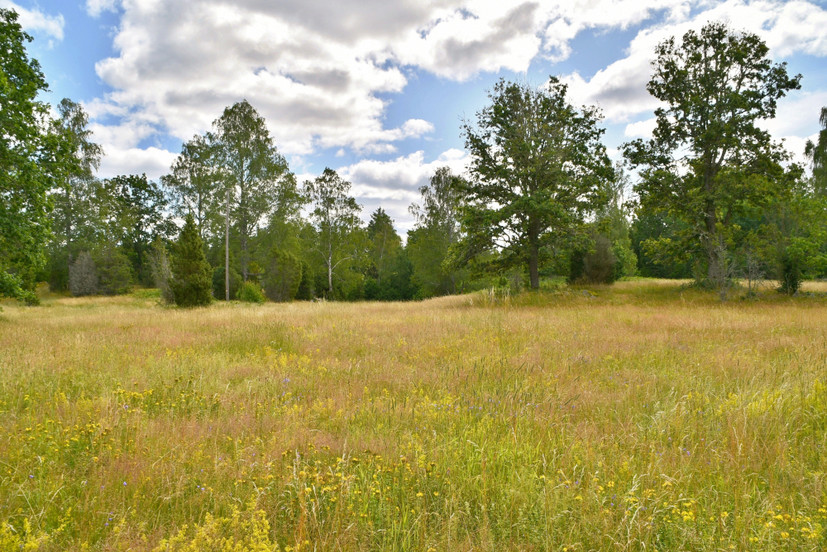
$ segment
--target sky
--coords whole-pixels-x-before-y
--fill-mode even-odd
[[[39,60],[51,89],[44,98],[55,106],[64,96],[82,104],[90,118],[90,128],[104,152],[99,177],[144,173],[153,180],[168,172],[184,141],[208,130],[225,108],[245,98],[265,118],[276,145],[301,183],[330,167],[351,182],[365,220],[379,206],[389,213],[403,235],[414,224],[407,207],[420,199],[419,190],[441,165],[461,174],[468,162],[460,129],[463,121],[474,122],[476,113],[488,103],[488,92],[500,78],[540,87],[554,74],[568,84],[569,101],[575,105],[596,105],[603,111],[604,143],[615,160],[622,142],[651,135],[657,103],[646,91],[656,44],[712,21],[723,21],[735,30],[756,33],[768,44],[773,60],[787,63],[790,74],[802,73],[802,86],[779,102],[777,117],[763,124],[801,162],[805,141],[816,136],[820,108],[827,105],[827,0],[580,0],[232,0],[0,0],[0,7],[16,9],[21,25],[35,39],[28,46],[29,55]]]

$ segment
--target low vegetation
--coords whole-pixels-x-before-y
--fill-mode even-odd
[[[715,294],[667,281],[622,281],[611,287],[564,287],[517,296],[494,292],[409,303],[302,303],[253,305],[226,301],[196,310],[161,307],[157,292],[114,297],[46,298],[37,310],[4,302],[0,320],[0,550],[578,550],[823,550],[827,544],[827,341],[827,285],[808,283],[796,298],[759,288],[761,299],[720,302]]]

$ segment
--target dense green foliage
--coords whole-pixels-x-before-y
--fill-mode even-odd
[[[179,306],[187,307],[207,305],[211,302],[211,271],[204,254],[202,241],[192,216],[188,215],[177,241],[174,245],[172,260],[172,292],[175,303]]]
[[[265,273],[263,282],[265,294],[270,300],[278,302],[290,301],[296,297],[303,277],[302,270],[302,263],[296,256],[289,252],[273,249],[270,262]]]
[[[744,223],[768,207],[787,190],[794,179],[785,174],[780,165],[788,156],[757,123],[775,116],[777,100],[798,87],[801,76],[789,77],[784,64],[773,64],[768,57],[768,48],[756,34],[734,32],[721,23],[708,23],[700,32],[688,31],[678,44],[673,37],[658,45],[654,62],[654,74],[646,89],[665,105],[655,110],[657,126],[650,141],[637,140],[625,145],[624,153],[631,164],[640,170],[641,180],[637,187],[641,213],[667,215],[681,221],[682,225],[661,247],[703,260],[706,281],[723,292],[734,273],[731,254],[742,245],[750,232]]]
[[[46,265],[45,245],[50,234],[50,214],[51,206],[47,193],[55,182],[56,173],[66,160],[62,154],[65,150],[62,136],[51,132],[48,105],[37,98],[48,87],[38,62],[28,57],[25,44],[32,39],[20,26],[16,12],[0,7],[0,296],[14,297],[32,303],[38,302],[34,292],[37,273]]]
[[[476,127],[466,122],[463,131],[471,158],[470,170],[472,177],[465,189],[466,195],[462,221],[466,232],[464,250],[460,255],[460,261],[494,251],[498,252],[499,262],[505,266],[526,266],[532,290],[539,288],[539,274],[542,257],[561,252],[577,239],[587,216],[603,203],[600,191],[605,182],[612,179],[613,171],[600,137],[604,131],[597,126],[600,117],[597,109],[588,107],[578,110],[566,102],[566,86],[553,76],[546,86],[540,89],[500,80],[490,94],[491,104],[478,113]]]
[[[334,298],[334,274],[340,287],[339,296],[346,296],[354,293],[354,280],[362,280],[348,273],[362,252],[364,239],[359,218],[361,207],[350,194],[351,183],[343,179],[332,169],[326,168],[322,174],[314,180],[305,182],[304,192],[311,209],[310,218],[317,235],[316,253],[322,260],[327,276],[326,289],[327,297]]]
[[[259,284],[253,280],[249,280],[242,283],[238,290],[236,297],[241,302],[261,304],[265,302],[266,298],[264,292]]]
[[[215,298],[236,299],[245,280],[260,284],[269,299],[410,300],[488,288],[504,294],[557,281],[610,283],[634,275],[695,279],[700,285],[717,288],[723,299],[741,278],[751,291],[758,280],[775,279],[784,293],[795,294],[805,279],[827,277],[827,199],[824,164],[827,139],[827,107],[821,112],[822,133],[805,147],[811,173],[789,162],[791,155],[771,139],[760,122],[774,116],[778,99],[798,87],[800,76],[789,77],[785,65],[772,63],[763,40],[715,22],[657,45],[648,91],[661,102],[653,138],[624,145],[627,164],[634,168],[636,199],[629,198],[632,185],[621,164],[612,168],[601,140],[600,113],[595,107],[574,108],[566,98],[566,86],[553,76],[541,88],[500,80],[489,93],[490,103],[461,128],[471,160],[467,174],[455,175],[446,167],[437,169],[409,209],[415,220],[403,242],[390,215],[380,206],[366,220],[348,181],[330,169],[299,187],[261,115],[245,100],[227,107],[209,130],[186,141],[168,173],[155,183],[143,174],[96,178],[103,151],[92,139],[88,116],[80,105],[65,98],[56,107],[54,121],[36,94],[47,89],[39,64],[25,54],[27,40],[13,11],[2,10],[3,69],[0,99],[0,295],[35,301],[35,282],[46,281],[55,292],[122,294],[136,285],[159,287],[166,302],[173,300],[175,251],[169,245],[183,218],[192,216],[208,266],[210,287]]]

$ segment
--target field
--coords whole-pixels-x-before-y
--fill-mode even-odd
[[[262,551],[267,550],[824,550],[827,543],[827,286],[811,284],[805,297],[788,298],[767,290],[760,299],[719,302],[713,295],[662,281],[633,281],[607,288],[567,289],[505,298],[481,294],[410,303],[217,304],[199,311],[163,308],[149,291],[118,298],[47,298],[41,308],[24,308],[6,302],[0,315],[0,550]]]

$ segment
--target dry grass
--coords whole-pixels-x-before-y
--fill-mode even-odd
[[[640,281],[505,298],[466,296],[403,304],[296,303],[285,305],[217,305],[201,310],[166,309],[145,298],[52,299],[36,309],[5,305],[0,320],[0,549],[98,550],[429,550],[727,550],[819,550],[827,546],[827,461],[820,451],[827,449],[827,285],[808,283],[808,295],[791,299],[768,291],[760,299],[717,302],[712,295],[664,281]]]

